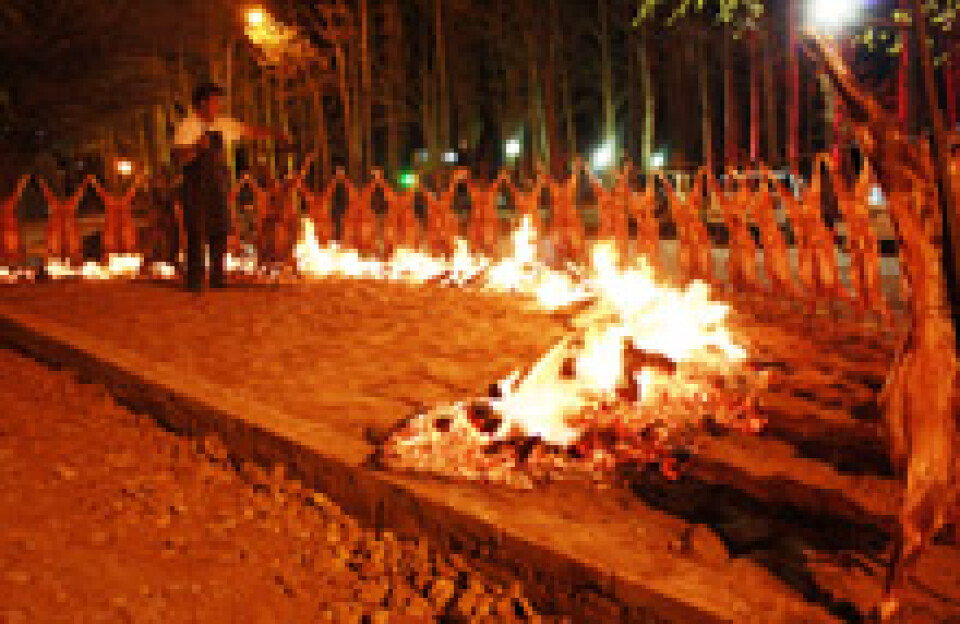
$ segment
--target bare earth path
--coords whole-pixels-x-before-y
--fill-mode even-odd
[[[518,584],[487,582],[460,560],[438,556],[425,542],[413,543],[364,530],[323,496],[304,491],[294,482],[247,465],[239,473],[225,461],[216,441],[207,440],[201,453],[192,442],[160,430],[150,418],[136,417],[117,405],[97,386],[81,384],[68,373],[55,372],[9,351],[0,350],[0,613],[3,624],[35,622],[422,622],[441,614],[499,621],[525,621],[532,612]]]

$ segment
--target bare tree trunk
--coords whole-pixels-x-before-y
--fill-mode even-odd
[[[960,46],[954,45],[953,49],[950,54],[944,72],[946,99],[946,124],[948,129],[955,129],[958,123],[957,98],[957,82],[960,65],[957,61],[957,55],[960,54]]]
[[[901,40],[901,49],[900,53],[897,80],[897,107],[898,119],[904,128],[909,127],[910,113],[910,102],[909,98],[910,86],[910,53],[909,36],[905,31],[900,34]]]
[[[281,69],[277,76],[277,84],[276,88],[278,124],[284,133],[290,135],[290,118],[287,85],[287,79],[284,70]],[[285,158],[281,156],[286,162],[286,172],[292,172],[294,164],[294,157],[292,153],[288,153]]]
[[[398,0],[388,0],[384,6],[385,33],[387,38],[387,78],[384,83],[386,88],[385,111],[387,130],[387,170],[394,175],[400,168],[400,130],[399,109],[404,87],[403,72],[403,37],[402,22]]]
[[[159,167],[166,167],[169,163],[169,148],[167,132],[167,113],[163,104],[154,106],[155,151],[155,161]]]
[[[344,140],[347,151],[348,169],[351,176],[358,176],[360,167],[359,162],[361,155],[357,153],[357,143],[355,135],[354,103],[346,63],[346,56],[342,47],[338,44],[334,49],[338,75],[338,87],[342,110],[344,129]]]
[[[598,8],[600,24],[601,90],[602,107],[603,141],[608,143],[614,148],[614,163],[620,150],[616,140],[616,106],[613,77],[609,16],[609,0],[598,0]]]
[[[649,171],[655,133],[655,95],[653,89],[652,74],[646,33],[644,31],[641,36],[637,51],[639,63],[641,84],[642,85],[644,110],[643,117],[643,129],[641,141],[641,150],[642,170]]]
[[[732,34],[728,31],[724,33],[723,56],[724,66],[723,70],[724,86],[724,123],[725,167],[737,166],[739,159],[739,142],[738,129],[739,121],[735,95],[735,86],[733,80],[733,65]]]
[[[547,136],[547,159],[550,171],[555,177],[559,177],[563,170],[561,161],[559,131],[557,115],[557,83],[559,34],[556,30],[552,15],[555,10],[556,0],[551,0],[549,8],[550,14],[549,19],[547,60],[544,75],[544,85],[543,102]]]
[[[441,149],[448,149],[450,145],[450,122],[449,87],[447,78],[446,55],[446,47],[443,22],[443,0],[436,0],[435,32],[436,40],[436,60],[438,75],[438,81],[437,86],[439,94],[437,101],[439,108],[439,123],[438,138]]]
[[[249,122],[261,122],[261,109],[257,95],[258,84],[256,78],[255,72],[252,67],[248,67],[250,70],[244,85],[244,109],[245,115],[244,119]],[[258,163],[262,147],[259,143],[254,143],[248,146],[248,159],[250,163]]]
[[[776,166],[780,165],[779,156],[777,95],[778,91],[775,79],[776,49],[773,43],[769,28],[763,30],[764,42],[764,87],[766,108],[765,112],[766,120],[766,131],[767,161],[770,166]]]
[[[828,82],[826,85],[828,101],[829,102],[828,111],[829,116],[827,122],[829,129],[829,145],[831,145],[833,163],[835,167],[839,167],[841,163],[841,138],[840,134],[841,118],[841,103],[839,98],[833,85]]]
[[[436,96],[436,90],[434,86],[434,75],[429,60],[429,25],[424,20],[421,24],[421,65],[420,69],[421,87],[421,100],[420,104],[421,120],[421,126],[424,142],[431,159],[431,164],[436,162],[437,155],[439,151],[437,131]]]
[[[800,169],[799,155],[800,145],[800,122],[801,86],[799,68],[798,43],[796,39],[797,0],[791,0],[788,10],[789,49],[788,54],[788,81],[789,87],[787,144],[788,158],[790,168],[794,173],[798,173]]]
[[[157,169],[157,163],[153,160],[147,133],[147,129],[149,122],[149,117],[148,112],[144,111],[136,115],[136,123],[138,131],[138,139],[139,161],[146,166],[151,175],[156,173]]]
[[[186,109],[189,105],[189,97],[190,91],[189,78],[187,74],[185,63],[185,54],[183,46],[181,44],[177,58],[177,81],[179,100]]]
[[[373,165],[373,156],[372,93],[372,85],[370,51],[369,21],[368,0],[360,0],[359,5],[360,20],[361,74],[361,82],[359,96],[359,107],[361,116],[360,123],[363,140],[363,150],[365,154],[365,161],[368,168]]]
[[[760,128],[759,118],[760,114],[759,81],[759,65],[757,41],[755,35],[750,35],[748,44],[749,48],[750,76],[750,162],[754,165],[759,162]]]
[[[268,73],[264,72],[262,80],[262,94],[263,108],[265,119],[265,125],[271,126],[273,122],[273,92],[270,77]],[[273,141],[265,141],[264,146],[267,151],[270,174],[272,178],[277,178],[277,169],[276,152]]]
[[[234,44],[232,40],[227,45],[225,61],[226,95],[225,99],[227,104],[226,114],[230,116],[234,114],[233,102],[234,98],[234,82],[233,78],[234,68]],[[228,150],[227,158],[231,181],[236,180],[237,165],[236,160],[236,150],[232,148]]]
[[[564,53],[566,49],[566,42],[560,24],[560,13],[559,0],[551,0],[550,11],[551,29],[557,45],[557,68],[559,76],[560,100],[562,111],[565,139],[565,149],[564,168],[576,156],[577,148],[577,141],[569,67]]]
[[[708,65],[708,45],[700,45],[700,58],[698,64],[700,107],[701,113],[702,149],[704,161],[709,171],[713,171],[714,164],[713,149],[712,120],[712,112]]]
[[[496,92],[494,99],[499,138],[499,149],[504,149],[505,143],[509,140],[514,129],[508,126],[508,108],[509,89],[507,83],[507,74],[510,63],[506,57],[504,18],[505,7],[504,0],[497,0],[494,10],[494,18],[492,22],[492,33],[497,62],[493,71],[498,77],[497,84],[504,85],[502,89]]]
[[[348,76],[352,95],[351,99],[353,106],[351,113],[351,126],[349,135],[352,147],[352,160],[350,164],[351,177],[356,180],[360,180],[366,173],[364,166],[364,111],[360,68],[352,63]]]
[[[636,29],[630,28],[627,35],[626,76],[626,90],[625,94],[626,104],[626,119],[627,129],[625,133],[626,143],[624,147],[626,156],[634,162],[639,162],[638,140],[641,122],[639,112],[640,103],[637,55],[633,53],[637,46]]]
[[[530,174],[534,171],[538,163],[543,161],[543,147],[542,143],[543,131],[540,110],[540,87],[538,66],[539,62],[539,55],[537,49],[539,42],[534,34],[528,32],[527,39],[527,107],[526,105],[530,140]]]
[[[321,180],[329,179],[332,175],[332,169],[326,120],[326,113],[323,101],[322,87],[317,78],[313,86],[313,94],[314,114],[316,122],[316,140],[318,155],[319,159],[317,163],[319,171],[317,173],[316,179],[319,185]]]

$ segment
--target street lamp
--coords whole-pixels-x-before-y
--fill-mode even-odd
[[[811,0],[807,6],[806,24],[822,32],[834,32],[841,31],[856,20],[862,9],[862,0]]]
[[[411,189],[416,187],[418,182],[418,177],[416,173],[409,171],[405,171],[400,174],[399,179],[399,183],[402,189]]]
[[[666,164],[666,155],[662,151],[658,151],[650,155],[649,164],[650,168],[654,170],[659,170],[664,168]]]
[[[598,147],[591,157],[591,164],[593,169],[598,172],[606,170],[613,164],[614,158],[614,145],[613,141],[609,141]]]
[[[265,10],[261,7],[251,7],[246,12],[245,16],[248,25],[252,27],[262,27],[268,19]]]
[[[521,155],[522,149],[521,141],[517,138],[513,138],[506,141],[505,148],[505,154],[507,158],[512,160],[517,158]]]

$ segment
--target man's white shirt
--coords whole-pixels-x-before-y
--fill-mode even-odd
[[[247,125],[235,119],[225,116],[220,116],[212,122],[206,122],[195,113],[192,113],[179,122],[174,133],[174,146],[179,147],[188,147],[196,144],[205,132],[212,131],[220,133],[224,141],[224,145],[228,147],[245,136],[247,132]]]

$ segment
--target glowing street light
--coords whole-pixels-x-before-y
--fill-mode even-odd
[[[650,155],[649,161],[649,165],[651,169],[655,170],[659,170],[664,168],[666,164],[666,155],[661,151],[654,153]]]
[[[418,182],[418,177],[416,173],[409,171],[405,171],[400,174],[399,179],[399,184],[401,188],[406,189],[411,189],[416,187]]]
[[[807,9],[806,21],[808,25],[822,31],[833,32],[842,30],[855,21],[862,8],[862,0],[810,0]]]
[[[246,12],[245,16],[248,25],[252,27],[261,27],[267,22],[267,15],[265,11],[262,7],[251,7]]]
[[[505,154],[508,159],[516,159],[521,155],[522,149],[522,145],[520,140],[516,138],[507,140],[505,147]]]
[[[607,169],[613,164],[614,158],[614,144],[612,141],[608,141],[596,149],[591,158],[591,162],[592,168],[596,171],[602,171]]]
[[[117,161],[116,166],[117,171],[120,175],[125,177],[130,176],[133,172],[133,163],[129,160],[125,159],[121,159]]]

